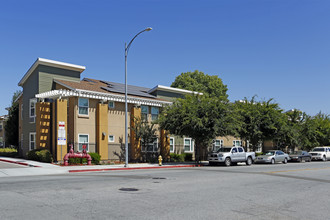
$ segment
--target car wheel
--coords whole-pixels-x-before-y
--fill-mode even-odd
[[[298,162],[302,162],[302,158],[298,158]]]
[[[252,160],[251,157],[248,157],[246,163],[247,166],[250,166],[252,164]]]
[[[230,166],[231,164],[231,160],[228,156],[225,160],[225,166]]]
[[[308,162],[311,162],[313,160],[310,158],[309,157]]]
[[[273,159],[275,158],[271,159],[271,164],[275,164],[275,159]]]
[[[287,158],[285,158],[283,162],[285,164],[287,164]],[[300,161],[301,161],[301,160],[300,159]]]
[[[326,156],[324,155],[322,159],[322,161],[326,162]]]

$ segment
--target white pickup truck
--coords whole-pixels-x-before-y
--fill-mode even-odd
[[[243,147],[223,147],[218,150],[218,151],[210,153],[208,156],[209,165],[213,165],[219,163],[223,163],[227,166],[230,166],[231,164],[235,164],[239,162],[244,162],[247,164],[245,165],[250,165],[254,162],[255,158],[255,152],[245,152]]]

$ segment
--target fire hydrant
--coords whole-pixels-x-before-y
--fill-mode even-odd
[[[159,164],[159,166],[162,166],[162,156],[160,154],[158,158]]]

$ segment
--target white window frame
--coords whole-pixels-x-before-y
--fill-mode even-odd
[[[78,151],[79,151],[82,152],[83,150],[83,148],[81,148],[81,151],[80,150],[80,144],[87,144],[87,147],[86,152],[89,152],[89,134],[87,134],[79,133],[78,136]],[[83,142],[85,143],[81,143],[79,137],[82,135],[87,135],[88,141],[87,143]]]
[[[193,146],[193,142],[192,138],[184,138],[184,143],[183,144],[184,148],[184,152],[193,152],[194,150]],[[188,151],[185,150],[186,146],[185,143],[187,139],[190,140],[190,150]]]
[[[159,113],[159,109],[160,111],[159,107],[153,107],[152,105],[151,110],[151,120],[154,121],[158,119]],[[153,109],[157,109],[158,113],[157,114],[153,114]],[[157,116],[156,117],[154,120],[153,116]]]
[[[236,147],[242,147],[242,141],[240,140],[233,140],[233,146]],[[236,145],[237,142],[241,143],[239,144],[241,145]]]
[[[78,98],[78,115],[81,116],[89,116],[89,99],[87,98]],[[82,99],[87,99],[87,107],[85,106],[80,106],[79,104],[79,100]],[[87,114],[81,114],[79,110],[81,108],[87,108]]]
[[[215,151],[223,147],[224,146],[224,142],[223,139],[215,139],[213,143],[213,150]],[[220,143],[219,147],[217,144],[216,146],[216,144],[218,140]]]
[[[3,123],[1,121],[0,126],[0,131],[3,130]]]
[[[143,105],[141,105],[141,117],[142,121],[144,119],[143,116],[145,114],[146,114],[146,120],[148,121],[149,110],[149,106]],[[146,107],[147,111],[147,113],[144,113],[142,111],[142,107]]]
[[[115,102],[113,101],[109,101],[108,104],[108,108],[110,109],[114,109],[115,107]],[[112,105],[114,106],[110,106],[110,103],[114,104]]]
[[[170,143],[170,152],[173,153],[175,152],[175,138],[174,137],[170,137],[170,140],[174,140],[172,142],[173,143],[173,147],[171,151],[171,142]]]
[[[36,107],[37,99],[33,98],[34,99],[30,99],[29,102],[29,113],[30,123],[35,123],[36,113]],[[34,110],[34,115],[32,115],[32,109],[35,109]],[[31,104],[33,104],[33,108],[32,107]]]
[[[35,148],[36,150],[36,132],[30,132],[29,135],[29,150],[34,150]],[[35,136],[34,137],[34,141],[31,141],[31,135]],[[32,149],[31,144],[32,143],[34,143],[34,148]]]
[[[3,137],[1,135],[0,138],[0,146],[3,147],[4,145],[3,141]]]
[[[142,152],[158,152],[159,145],[158,147],[159,142],[158,138],[155,138],[155,141],[151,143],[148,143],[146,147],[146,148],[147,149],[142,149]],[[148,148],[149,145],[154,145],[152,147],[152,151],[149,151]],[[155,143],[157,147],[155,149]],[[143,148],[143,146],[141,147]]]
[[[108,135],[108,142],[111,143],[115,142],[115,136],[114,135]],[[111,136],[113,137],[113,140],[111,142],[110,137]]]

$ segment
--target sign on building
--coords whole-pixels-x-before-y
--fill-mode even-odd
[[[58,145],[66,145],[66,137],[65,126],[65,122],[61,121],[59,121],[58,132],[58,136],[57,134],[58,140]]]

